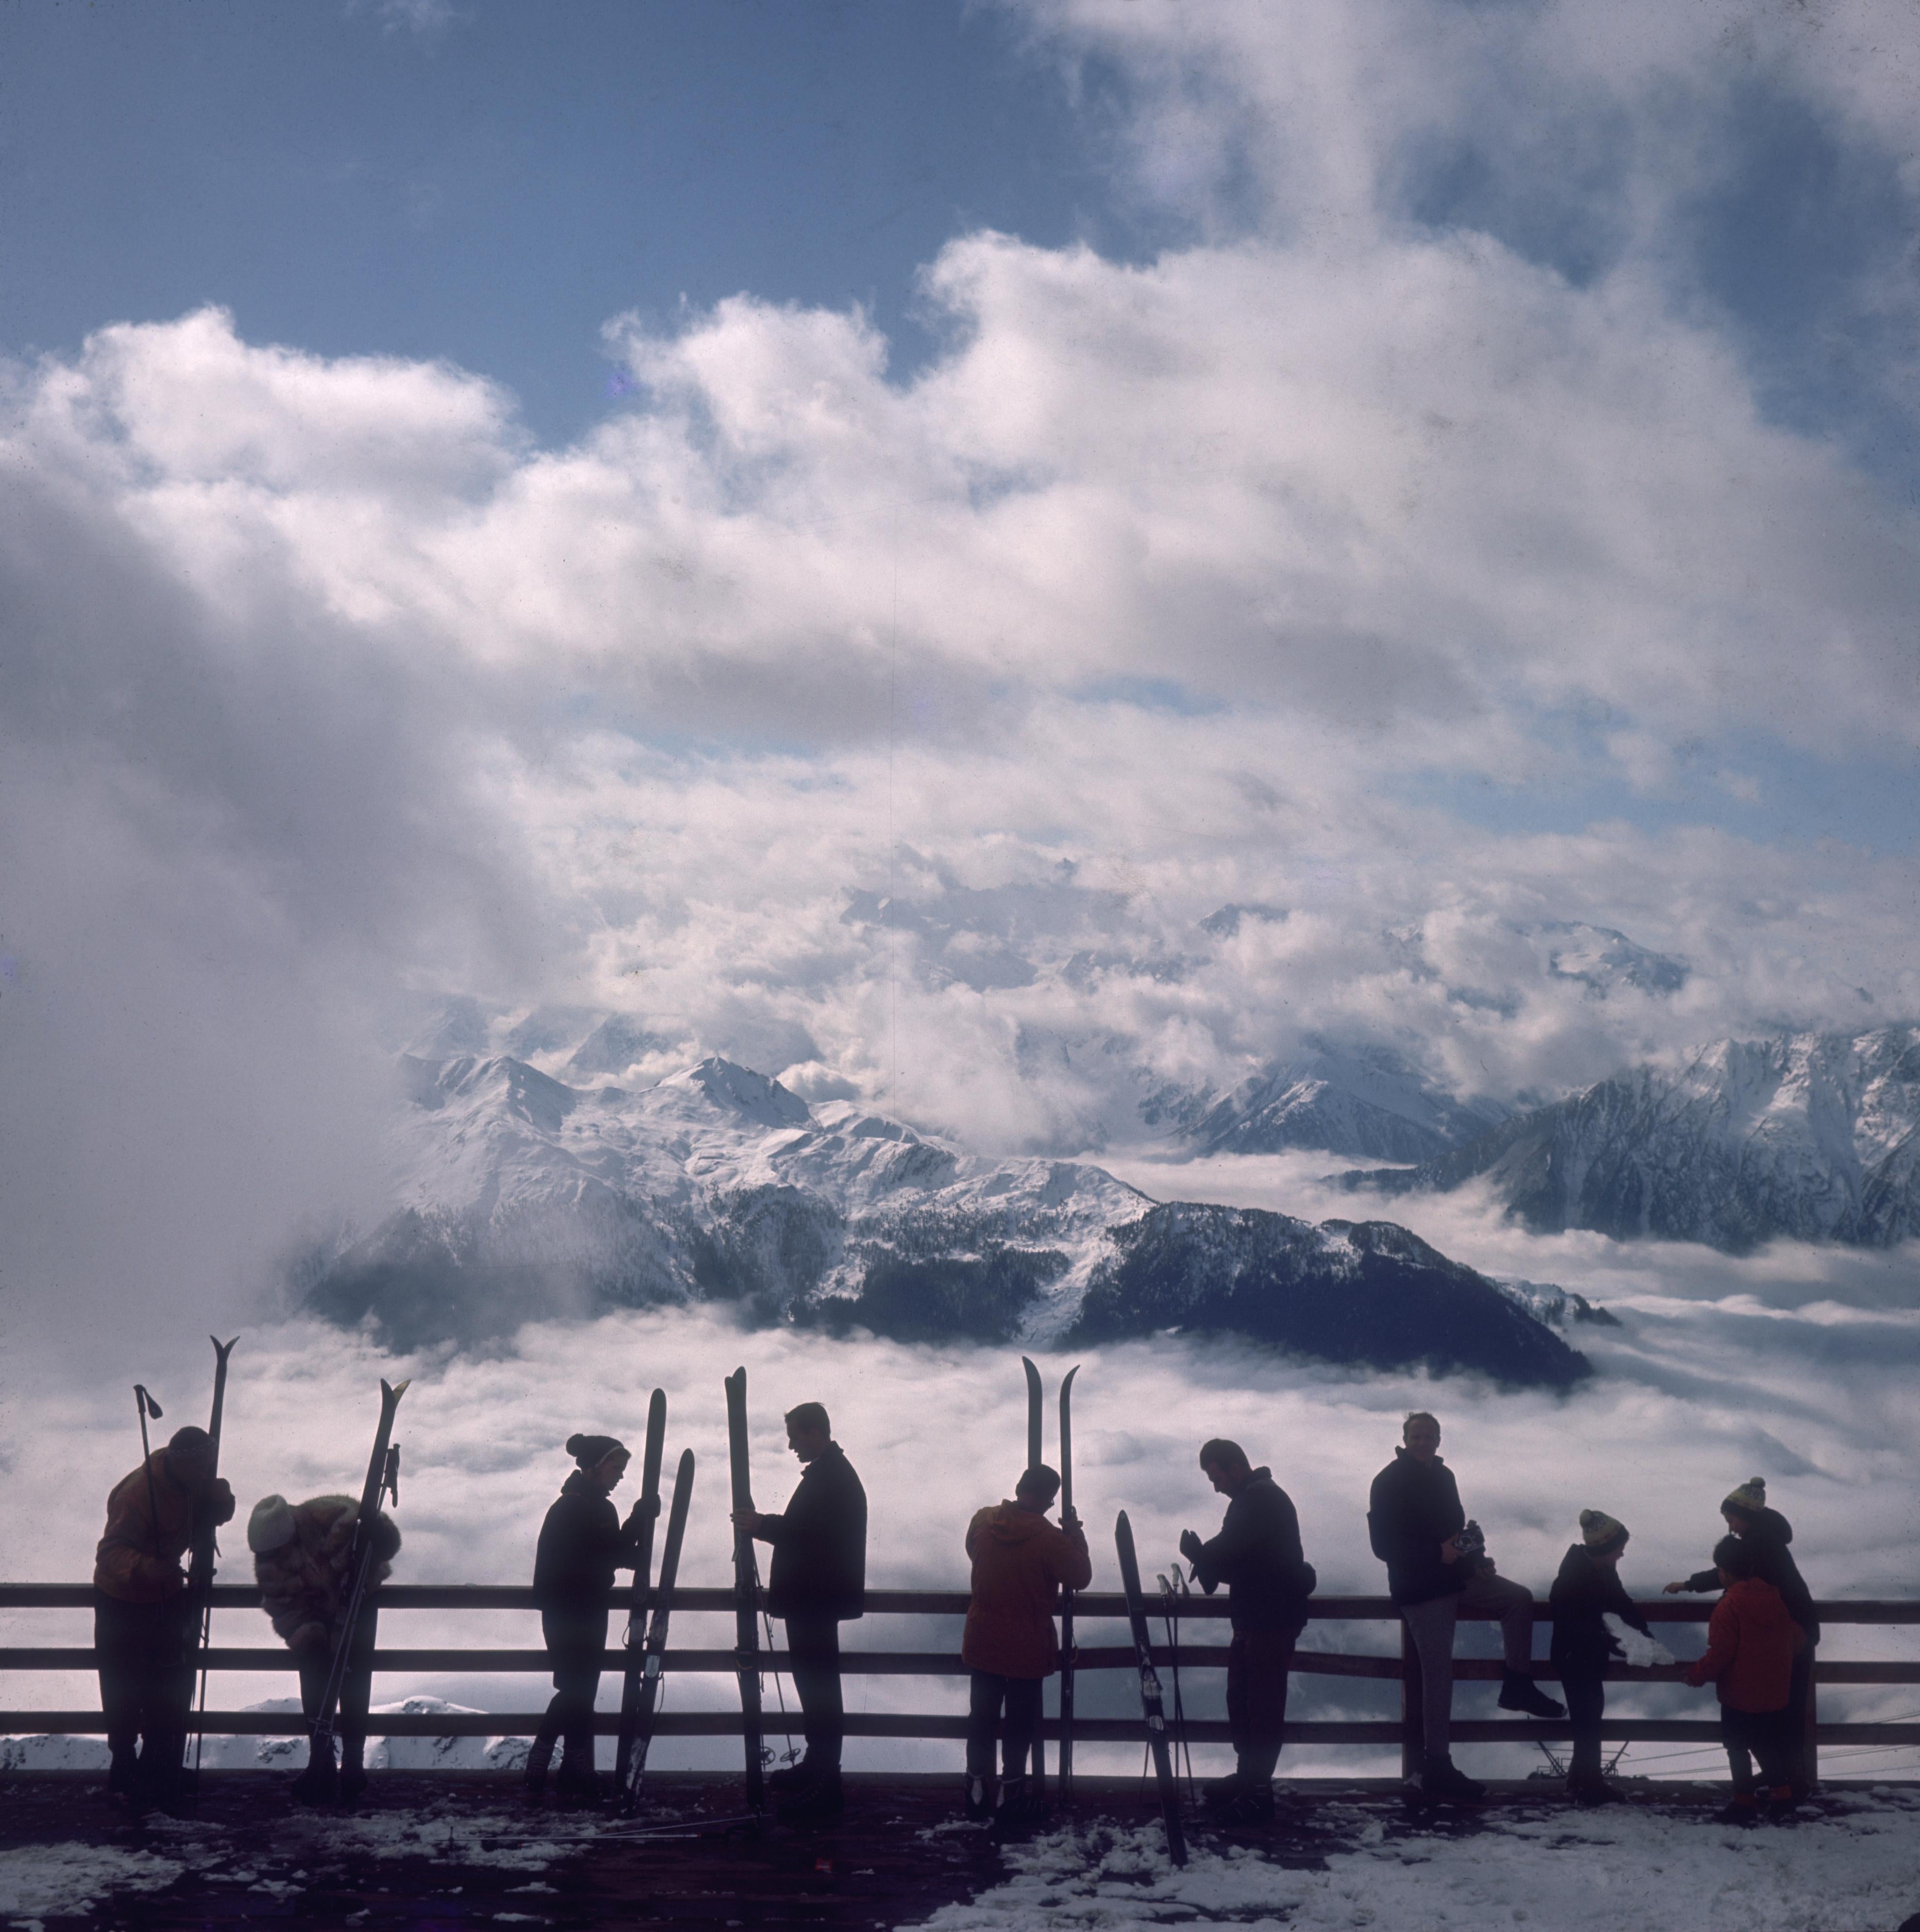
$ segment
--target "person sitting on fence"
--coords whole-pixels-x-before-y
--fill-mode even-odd
[[[217,1526],[230,1520],[236,1507],[230,1486],[214,1474],[214,1450],[206,1430],[188,1426],[115,1486],[108,1498],[104,1532],[98,1546],[94,1576],[95,1654],[110,1751],[109,1792],[115,1799],[170,1805],[178,1798],[194,1681],[193,1628],[181,1560],[190,1546],[198,1513],[204,1510]]]
[[[1028,1828],[1039,1816],[1038,1795],[1027,1784],[1028,1760],[1040,1724],[1043,1681],[1058,1667],[1060,1652],[1053,1615],[1060,1588],[1084,1589],[1093,1574],[1086,1537],[1077,1515],[1068,1510],[1058,1528],[1046,1520],[1061,1484],[1052,1468],[1039,1464],[1020,1475],[1013,1499],[980,1509],[969,1522],[964,1546],[971,1565],[971,1591],[963,1636],[962,1659],[970,1673],[966,1750],[966,1810],[974,1819],[993,1818],[1004,1832]],[[1002,1726],[1002,1789],[997,1811],[991,1797],[995,1732]]]
[[[1256,1469],[1238,1442],[1216,1438],[1201,1446],[1198,1463],[1215,1490],[1229,1498],[1220,1531],[1205,1543],[1191,1529],[1182,1532],[1178,1547],[1209,1596],[1224,1582],[1228,1586],[1232,1630],[1226,1685],[1228,1724],[1237,1760],[1234,1772],[1208,1788],[1207,1799],[1226,1822],[1256,1822],[1270,1820],[1274,1814],[1273,1779],[1281,1751],[1292,1655],[1318,1577],[1304,1557],[1295,1508],[1264,1466]]]
[[[595,1767],[593,1716],[617,1568],[634,1567],[643,1523],[659,1512],[658,1496],[637,1499],[623,1524],[610,1497],[628,1468],[629,1451],[616,1437],[583,1432],[569,1436],[565,1447],[577,1463],[544,1519],[536,1548],[533,1588],[556,1690],[532,1742],[524,1773],[528,1796],[541,1797],[556,1740],[564,1738],[564,1750],[556,1784],[560,1796],[570,1802],[596,1803],[605,1794]]]
[[[246,1536],[265,1612],[297,1663],[304,1714],[310,1726],[316,1724],[344,1624],[353,1582],[355,1543],[360,1502],[348,1495],[324,1495],[295,1505],[277,1493],[260,1499],[250,1514]],[[364,1754],[377,1622],[376,1585],[388,1576],[401,1541],[399,1528],[383,1512],[376,1516],[369,1586],[356,1617],[336,1716],[342,1759],[337,1767],[330,1738],[323,1752],[310,1735],[308,1763],[293,1781],[293,1795],[302,1803],[354,1802],[367,1790]]]
[[[1618,1580],[1618,1567],[1630,1536],[1619,1521],[1595,1509],[1580,1513],[1581,1540],[1568,1549],[1549,1595],[1554,1618],[1550,1655],[1560,1676],[1574,1733],[1568,1785],[1570,1795],[1583,1804],[1607,1802],[1620,1795],[1603,1778],[1600,1726],[1605,1708],[1604,1672],[1609,1661],[1624,1654],[1606,1619],[1610,1616],[1651,1640],[1648,1624]]]
[[[1767,1506],[1766,1481],[1757,1475],[1738,1486],[1722,1500],[1721,1514],[1730,1533],[1750,1546],[1757,1565],[1756,1574],[1779,1591],[1790,1615],[1802,1631],[1806,1641],[1796,1654],[1789,1700],[1796,1712],[1807,1709],[1815,1650],[1821,1636],[1810,1593],[1789,1549],[1794,1532],[1785,1516]],[[1804,1798],[1812,1786],[1803,1732],[1797,1727],[1790,1742],[1789,1773],[1796,1798]],[[1710,1568],[1665,1586],[1665,1594],[1712,1591],[1720,1587],[1717,1568]]]
[[[1548,1720],[1564,1717],[1564,1707],[1541,1694],[1531,1676],[1533,1598],[1526,1587],[1497,1576],[1475,1526],[1468,1523],[1454,1476],[1438,1456],[1442,1429],[1432,1414],[1415,1412],[1405,1419],[1402,1446],[1372,1483],[1367,1521],[1372,1550],[1387,1564],[1390,1597],[1399,1608],[1417,1653],[1421,1675],[1424,1755],[1412,1781],[1428,1798],[1468,1802],[1484,1796],[1485,1787],[1457,1771],[1450,1756],[1454,1636],[1456,1618],[1461,1612],[1497,1616],[1502,1630],[1504,1666],[1498,1706]]]
[[[772,1546],[767,1591],[767,1610],[785,1620],[790,1670],[805,1726],[806,1754],[800,1764],[768,1780],[786,1790],[777,1815],[784,1822],[824,1822],[839,1815],[843,1804],[841,1775],[844,1716],[838,1624],[864,1616],[867,1504],[864,1490],[851,1464],[832,1436],[828,1412],[822,1404],[808,1401],[787,1412],[788,1444],[803,1466],[800,1480],[784,1513],[737,1511],[734,1522]]]
[[[1794,1732],[1801,1714],[1790,1702],[1793,1662],[1804,1640],[1780,1592],[1760,1575],[1760,1551],[1746,1539],[1730,1535],[1717,1545],[1713,1555],[1724,1593],[1708,1621],[1707,1652],[1688,1670],[1686,1682],[1697,1688],[1713,1681],[1720,1702],[1722,1736],[1728,1753],[1733,1796],[1719,1822],[1751,1825],[1757,1818],[1752,1760],[1756,1756],[1775,1817],[1790,1816],[1795,1796],[1790,1784]]]

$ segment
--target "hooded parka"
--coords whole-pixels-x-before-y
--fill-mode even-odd
[[[1038,1679],[1051,1674],[1058,1666],[1059,1650],[1053,1615],[1060,1588],[1084,1589],[1091,1582],[1091,1564],[1083,1531],[1065,1532],[1041,1514],[1008,1500],[976,1512],[968,1529],[964,1546],[972,1563],[972,1591],[963,1636],[962,1660],[971,1670],[1013,1678]]]

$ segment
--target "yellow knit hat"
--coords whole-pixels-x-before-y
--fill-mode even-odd
[[[1590,1550],[1600,1551],[1628,1540],[1629,1532],[1618,1520],[1600,1510],[1584,1508],[1580,1514],[1579,1521],[1585,1546]]]
[[[1723,1500],[1722,1510],[1732,1510],[1748,1516],[1756,1516],[1766,1508],[1766,1486],[1763,1478],[1754,1476],[1730,1492]]]

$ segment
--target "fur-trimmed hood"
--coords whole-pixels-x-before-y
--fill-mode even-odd
[[[359,1502],[349,1496],[322,1496],[292,1506],[277,1497],[264,1498],[250,1520],[250,1542],[256,1522],[262,1526],[260,1541],[280,1538],[272,1547],[254,1551],[254,1568],[265,1609],[277,1634],[295,1651],[330,1649],[336,1640],[352,1580],[350,1561]],[[374,1526],[374,1562],[369,1580],[376,1584],[388,1577],[401,1543],[400,1532],[391,1518],[381,1513]],[[284,1534],[290,1516],[292,1534]]]

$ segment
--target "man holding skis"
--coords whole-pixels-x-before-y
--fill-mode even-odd
[[[1228,1716],[1237,1760],[1234,1773],[1208,1788],[1206,1800],[1226,1822],[1256,1823],[1271,1820],[1274,1812],[1272,1782],[1282,1748],[1291,1660],[1318,1577],[1304,1557],[1295,1508],[1265,1466],[1254,1468],[1240,1444],[1216,1438],[1201,1446],[1199,1465],[1215,1490],[1229,1499],[1220,1532],[1205,1543],[1191,1529],[1182,1532],[1178,1547],[1209,1596],[1224,1582],[1228,1586],[1232,1630],[1227,1683]]]
[[[115,1486],[108,1499],[105,1530],[98,1546],[94,1581],[95,1652],[111,1760],[108,1790],[117,1799],[169,1805],[179,1796],[184,1742],[193,1692],[193,1617],[181,1562],[203,1516],[217,1526],[231,1520],[236,1505],[229,1484],[215,1475],[213,1442],[206,1430],[191,1426],[182,1429]]]
[[[863,1616],[867,1505],[864,1490],[851,1465],[832,1437],[827,1411],[820,1402],[805,1402],[787,1413],[788,1444],[803,1467],[801,1480],[784,1513],[736,1511],[734,1522],[773,1547],[766,1601],[769,1612],[785,1619],[790,1668],[803,1718],[807,1750],[801,1765],[769,1780],[787,1790],[778,1814],[784,1822],[819,1822],[838,1816],[844,1806],[840,1778],[844,1724],[838,1624]]]
[[[1564,1718],[1565,1708],[1539,1690],[1531,1675],[1534,1599],[1526,1586],[1498,1576],[1463,1510],[1454,1475],[1438,1456],[1441,1426],[1430,1414],[1414,1412],[1405,1418],[1402,1445],[1371,1486],[1368,1522],[1372,1550],[1387,1565],[1390,1593],[1412,1639],[1421,1672],[1424,1756],[1414,1782],[1426,1798],[1472,1802],[1485,1796],[1485,1787],[1454,1767],[1449,1752],[1456,1618],[1462,1612],[1496,1617],[1502,1630],[1504,1666],[1498,1706],[1545,1719]]]

